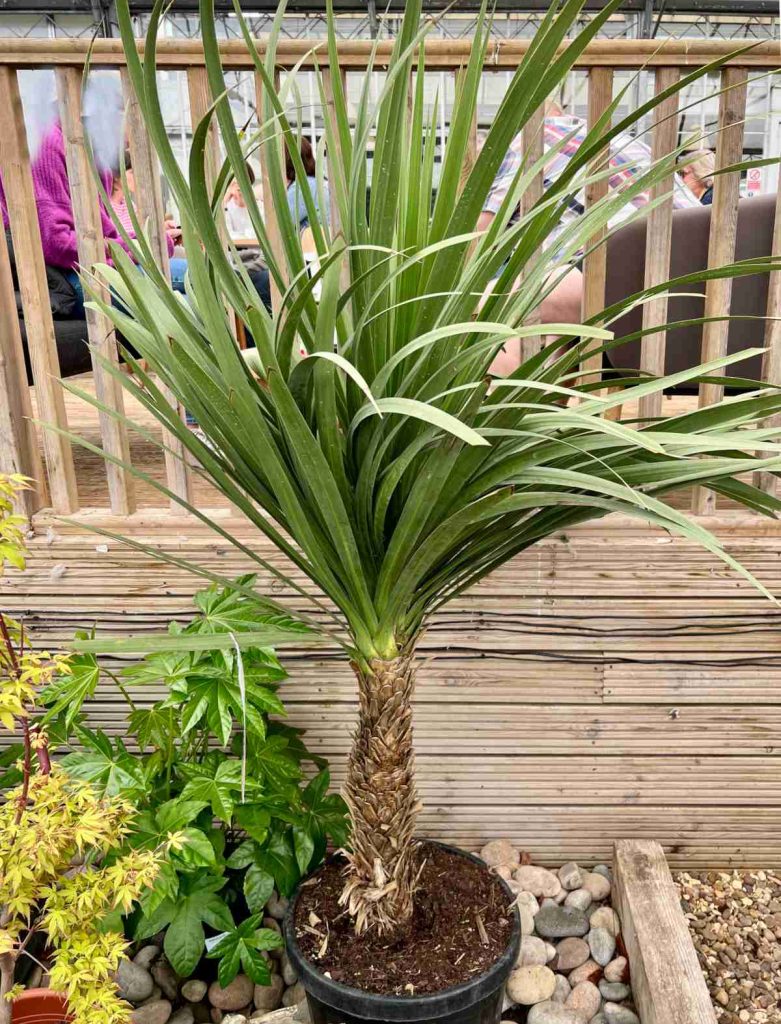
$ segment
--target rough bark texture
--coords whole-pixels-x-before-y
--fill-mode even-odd
[[[10,991],[14,983],[14,974],[15,960],[12,954],[8,953],[0,955],[0,1024],[10,1024],[12,1013],[12,1003],[5,998],[6,993]]]
[[[386,934],[402,926],[411,917],[416,876],[416,859],[412,840],[419,806],[415,789],[411,702],[414,686],[413,658],[404,656],[394,660],[371,662],[367,674],[355,667],[359,691],[359,709],[358,724],[349,760],[345,793],[352,817],[352,848],[348,877],[342,899],[354,919],[357,932],[372,929]]]

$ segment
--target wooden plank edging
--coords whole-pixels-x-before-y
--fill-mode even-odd
[[[622,924],[622,932],[630,964],[633,996],[643,1024],[716,1024],[715,1013],[673,881],[661,846],[655,841],[620,840],[615,843],[614,870],[614,896]]]

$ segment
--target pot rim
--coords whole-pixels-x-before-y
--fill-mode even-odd
[[[495,876],[507,895],[513,924],[509,940],[503,952],[486,971],[468,980],[433,993],[405,996],[383,994],[346,985],[329,978],[306,958],[298,945],[295,932],[295,911],[301,890],[300,885],[291,898],[283,919],[283,932],[288,954],[299,972],[306,991],[322,1002],[349,1013],[354,1008],[351,1004],[361,1002],[360,1016],[379,1020],[406,1021],[426,1020],[451,1013],[457,1008],[466,1009],[503,985],[515,962],[521,938],[520,914],[514,902],[516,897],[503,878]],[[480,857],[454,846],[434,840],[420,839],[415,842],[435,846],[476,863],[490,870]],[[307,877],[311,878],[319,872],[319,867]]]

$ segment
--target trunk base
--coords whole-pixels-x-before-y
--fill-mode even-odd
[[[348,855],[349,871],[342,898],[357,932],[372,931],[387,935],[404,926],[412,918],[417,869],[413,840],[418,806],[414,777],[414,756],[412,738],[412,698],[414,687],[414,662],[410,655],[390,661],[373,661],[367,673],[354,666],[358,682],[359,696],[358,723],[350,756],[344,795],[350,810],[352,825],[352,852]]]
[[[302,885],[288,907],[283,927],[288,954],[306,990],[314,1024],[360,1024],[364,1021],[431,1022],[438,1024],[495,1024],[500,1019],[504,983],[515,963],[520,942],[520,922],[510,889],[476,857],[440,843],[425,842],[418,845],[422,867],[415,913],[404,939],[390,941],[376,934],[357,936],[339,904],[342,858],[335,858],[312,874],[312,884]],[[478,915],[490,944],[484,947],[476,932]],[[312,928],[313,911],[320,923]]]

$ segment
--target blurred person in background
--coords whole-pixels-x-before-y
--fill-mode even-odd
[[[569,195],[557,229],[546,235],[546,246],[552,255],[552,271],[558,278],[557,283],[540,304],[541,323],[578,323],[582,315],[583,280],[580,253],[570,261],[569,269],[555,264],[555,242],[568,225],[585,214],[585,196],[582,184]],[[564,113],[556,103],[549,103],[546,107],[544,122],[544,151],[548,153],[555,149],[543,170],[545,190],[549,189],[561,176],[586,138],[588,130],[585,120]],[[642,140],[622,132],[611,140],[608,184],[610,192],[619,192],[630,187],[636,178],[650,169],[652,161],[651,148]],[[477,224],[477,230],[486,231],[499,211],[523,163],[522,136],[520,132],[511,143],[488,194]],[[520,341],[512,340],[506,344],[492,366],[493,372],[499,375],[511,373],[520,365]],[[649,202],[649,194],[644,191],[627,198],[626,204],[610,219],[609,228],[615,227]],[[697,200],[677,173],[674,181],[673,200],[675,209],[696,206]],[[510,220],[510,224],[519,219],[521,211],[517,207]]]
[[[700,149],[685,153],[679,172],[683,181],[701,205],[711,205],[713,201],[713,191],[715,167],[715,156],[712,150],[706,149]]]

